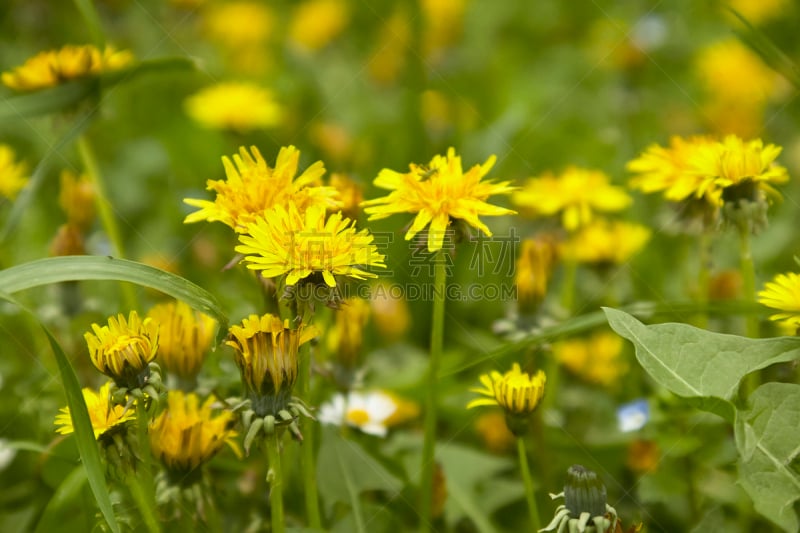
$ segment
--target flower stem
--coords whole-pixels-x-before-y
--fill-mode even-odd
[[[149,492],[143,485],[143,479],[138,476],[136,472],[132,471],[127,475],[126,484],[141,514],[142,520],[150,533],[159,533],[161,530],[155,515],[155,511],[154,502],[151,502],[148,496]]]
[[[270,504],[272,531],[274,533],[284,533],[285,527],[283,501],[283,480],[280,457],[280,435],[283,435],[278,431],[274,431],[266,437],[266,444],[269,467],[267,479],[270,484]]]
[[[573,312],[575,287],[576,281],[578,263],[575,259],[566,259],[564,265],[564,276],[561,289],[561,307],[566,311],[567,316],[571,316]]]
[[[525,487],[526,498],[532,527],[530,531],[538,531],[540,527],[540,521],[537,504],[536,504],[534,488],[528,464],[526,449],[523,437],[517,437],[517,446],[521,471]]]
[[[420,500],[421,517],[420,532],[429,531],[431,527],[432,513],[433,484],[435,465],[435,447],[437,420],[436,416],[438,381],[438,374],[443,348],[445,302],[446,277],[447,277],[445,252],[440,250],[436,254],[433,259],[435,267],[433,294],[433,310],[429,365],[427,379],[427,390],[424,426],[424,435],[421,482]]]
[[[316,474],[315,439],[314,424],[309,424],[304,434],[301,449],[302,456],[301,463],[306,511],[309,527],[316,529],[322,529]],[[310,394],[311,358],[310,345],[305,345],[300,347],[298,366],[298,379],[296,385],[300,398],[307,400]]]
[[[77,142],[78,150],[86,173],[91,183],[95,193],[95,203],[104,229],[110,241],[114,254],[119,258],[126,258],[126,254],[118,225],[111,209],[111,204],[107,197],[105,186],[102,179],[94,152],[86,135],[79,135]],[[122,283],[122,295],[127,307],[134,309],[138,309],[138,300],[134,287],[127,283]]]
[[[709,295],[710,271],[711,265],[711,235],[705,230],[700,236],[698,242],[698,251],[699,259],[696,300],[700,305],[704,306],[708,305]],[[695,320],[695,325],[700,328],[706,328],[708,325],[708,310],[699,312]]]
[[[743,290],[743,299],[749,303],[755,301],[755,270],[751,247],[751,240],[752,226],[749,221],[739,226],[740,250],[740,267],[742,276]],[[746,330],[746,335],[751,338],[759,338],[759,329],[758,316],[749,312],[745,318]],[[761,378],[760,371],[750,373],[746,376],[743,385],[743,391],[746,397],[750,395],[758,386]]]
[[[148,436],[148,414],[143,400],[136,400],[136,432],[139,462],[136,466],[136,471],[131,473],[128,477],[130,491],[140,510],[144,521],[149,531],[157,533],[160,529],[156,517],[155,486],[151,467],[152,461]]]

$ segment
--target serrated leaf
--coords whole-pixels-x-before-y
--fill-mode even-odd
[[[336,428],[331,426],[323,426],[321,443],[318,460],[317,476],[319,491],[327,513],[331,512],[337,503],[347,503],[354,509],[359,506],[359,502],[352,502],[352,492],[357,496],[366,491],[379,490],[394,494],[402,490],[402,483],[382,465],[368,453],[356,441],[346,440],[340,436]]]
[[[732,335],[708,332],[685,324],[671,323],[646,326],[627,313],[605,307],[606,318],[614,331],[634,344],[637,359],[653,379],[676,394],[684,397],[704,398],[705,409],[710,410],[717,401],[730,401],[737,392],[740,383],[745,375],[773,364],[790,361],[800,358],[800,338],[784,337],[765,339],[753,339]]]
[[[204,289],[186,279],[155,267],[132,261],[103,256],[69,256],[37,260],[19,265],[0,271],[0,292],[11,294],[34,287],[67,281],[103,280],[124,281],[155,289],[167,294],[216,319],[218,323],[217,343],[227,332],[227,318],[216,298]]]
[[[767,383],[754,391],[748,402],[749,409],[739,412],[735,426],[735,436],[740,455],[739,466],[740,483],[753,501],[758,512],[788,532],[800,531],[800,518],[794,507],[800,498],[800,474],[791,466],[800,454],[797,436],[797,430],[800,425],[800,385],[785,383]]]

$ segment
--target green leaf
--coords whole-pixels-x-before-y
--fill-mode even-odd
[[[88,127],[96,110],[94,109],[81,115],[74,121],[69,129],[48,151],[36,167],[31,176],[27,186],[23,188],[13,205],[0,235],[0,241],[4,241],[16,226],[42,184],[54,159],[62,156],[61,150],[75,139]]]
[[[365,491],[380,490],[394,494],[402,490],[402,483],[360,446],[357,442],[342,438],[335,427],[322,426],[322,439],[319,453],[317,475],[319,492],[326,509],[326,513],[330,514],[337,503],[345,503],[355,510],[360,505],[359,501],[352,501],[351,493],[358,495]]]
[[[178,70],[192,70],[196,68],[196,63],[190,59],[185,57],[166,57],[143,61],[136,62],[125,68],[105,72],[100,75],[101,80],[104,88],[120,83],[128,82],[141,75],[163,72],[170,72]]]
[[[800,385],[785,383],[767,383],[755,390],[749,400],[749,409],[740,412],[735,425],[736,444],[740,454],[739,467],[740,483],[754,502],[756,510],[788,532],[800,531],[800,521],[795,506],[800,498],[800,473],[795,466],[800,458],[797,433],[800,422]]]
[[[95,94],[99,88],[97,78],[91,77],[60,84],[54,87],[28,93],[24,93],[8,97],[0,101],[0,120],[7,121],[13,121],[68,109],[90,95]]]
[[[19,265],[0,271],[0,291],[11,294],[34,287],[67,281],[92,280],[103,280],[124,281],[155,289],[167,294],[216,319],[218,323],[217,342],[227,333],[227,318],[216,298],[204,289],[186,279],[155,267],[132,261],[103,256],[68,256],[37,260]]]
[[[81,14],[86,24],[88,30],[92,38],[92,42],[99,48],[103,48],[105,44],[105,37],[99,15],[94,6],[93,0],[74,0],[75,5]]]
[[[86,513],[76,513],[76,509],[86,509],[80,498],[81,494],[87,482],[86,472],[84,468],[79,466],[70,473],[59,486],[47,504],[36,527],[35,533],[46,533],[54,531],[60,531],[80,529],[88,530],[90,526]]]
[[[752,339],[731,335],[708,332],[685,324],[671,323],[646,326],[627,313],[614,309],[604,308],[610,326],[620,335],[634,343],[637,359],[651,377],[677,395],[690,398],[699,398],[703,408],[710,410],[721,400],[729,401],[733,399],[744,376],[752,372],[776,363],[791,361],[800,358],[800,338],[784,337],[765,339]]]
[[[68,358],[56,340],[50,332],[36,317],[34,313],[0,290],[0,298],[15,304],[35,318],[47,337],[57,362],[73,424],[76,442],[90,487],[98,505],[112,532],[119,533],[120,529],[113,511],[108,489],[105,483],[104,470],[101,462],[99,450],[81,388],[74,370]]]

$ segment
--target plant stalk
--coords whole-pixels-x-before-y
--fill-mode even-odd
[[[274,431],[266,437],[266,444],[269,468],[267,479],[270,485],[270,502],[271,522],[272,526],[271,531],[274,533],[285,533],[285,526],[283,500],[283,486],[284,482],[282,473],[280,455],[280,435],[283,435],[278,431]]]
[[[540,527],[540,521],[538,509],[536,502],[534,487],[528,463],[526,449],[523,436],[517,436],[517,446],[519,461],[525,488],[526,497],[531,523],[531,531],[538,531]]]

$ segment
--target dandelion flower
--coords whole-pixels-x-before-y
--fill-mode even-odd
[[[553,216],[561,214],[563,228],[573,231],[591,221],[595,211],[608,213],[620,211],[631,203],[631,197],[621,188],[610,184],[608,176],[604,172],[569,166],[560,176],[549,173],[528,180],[523,187],[512,195],[512,203],[536,216]]]
[[[800,274],[794,273],[786,273],[784,274],[779,274],[771,281],[766,283],[764,289],[758,293],[758,301],[765,306],[782,311],[769,317],[770,319],[790,324],[797,328],[800,328]]]
[[[206,12],[204,27],[206,34],[213,40],[218,42],[231,49],[239,51],[251,48],[258,48],[266,42],[272,31],[275,24],[275,15],[263,3],[254,1],[234,1],[214,5]]]
[[[94,75],[123,68],[129,65],[133,60],[133,55],[128,51],[117,51],[109,47],[102,51],[91,45],[75,46],[67,45],[58,50],[44,51],[29,59],[21,66],[16,67],[11,71],[2,73],[0,77],[5,85],[17,91],[34,91],[58,85],[71,80]]]
[[[299,347],[313,338],[317,333],[316,328],[301,326],[296,329],[290,329],[288,320],[283,321],[270,313],[262,316],[252,315],[242,321],[241,325],[232,326],[227,344],[235,349],[235,361],[240,370],[243,383],[251,400],[255,404],[253,408],[258,415],[276,414],[288,404],[297,377],[298,353]]]
[[[94,432],[95,439],[99,439],[121,429],[127,421],[135,420],[135,409],[126,409],[121,405],[111,405],[110,400],[110,394],[111,382],[109,381],[102,386],[97,392],[89,388],[82,389],[83,396]],[[56,431],[60,434],[65,435],[75,432],[69,407],[63,407],[55,418]]]
[[[216,200],[184,199],[184,203],[201,209],[185,217],[184,224],[205,220],[210,222],[219,221],[239,232],[245,231],[245,226],[276,205],[287,207],[289,203],[294,203],[301,212],[314,204],[332,208],[338,206],[336,188],[321,186],[321,177],[325,171],[322,161],[316,162],[296,177],[300,153],[294,146],[281,148],[274,168],[269,167],[256,147],[252,146],[249,153],[243,146],[232,160],[227,157],[222,158],[227,180],[208,180],[207,189],[216,192]]]
[[[489,237],[493,234],[478,217],[482,215],[495,216],[515,213],[514,211],[486,203],[488,197],[495,194],[506,194],[515,189],[507,182],[493,183],[489,181],[482,182],[481,178],[486,175],[495,163],[496,157],[491,155],[484,164],[472,166],[466,173],[462,169],[461,158],[456,156],[454,148],[449,148],[446,156],[436,155],[428,165],[410,164],[410,172],[404,174],[388,169],[383,169],[373,183],[378,187],[392,191],[389,195],[364,202],[365,212],[370,215],[369,220],[383,219],[393,214],[408,212],[417,214],[405,237],[408,241],[427,226],[428,230],[427,248],[434,253],[442,248],[446,230],[452,219],[459,219],[480,230]]]
[[[544,372],[540,370],[532,375],[521,371],[519,364],[514,363],[511,370],[503,374],[496,371],[480,376],[480,381],[484,388],[469,389],[486,397],[470,401],[466,408],[496,405],[502,407],[506,412],[514,414],[529,414],[535,410],[543,396],[546,379]]]
[[[159,336],[157,323],[150,318],[140,319],[136,311],[131,311],[127,320],[122,314],[109,318],[108,325],[102,326],[92,324],[93,333],[88,332],[84,335],[92,362],[99,371],[115,380],[119,386],[134,388],[143,385],[142,380],[148,370],[148,365],[156,356]]]
[[[193,393],[184,394],[181,390],[169,391],[167,398],[167,409],[151,422],[148,434],[153,455],[159,459],[171,473],[182,476],[183,481],[197,479],[187,475],[212,458],[227,443],[239,456],[239,449],[233,438],[238,434],[230,428],[234,422],[234,415],[229,411],[224,411],[214,415],[213,408],[216,398],[210,396],[201,405],[199,396]]]
[[[616,384],[628,370],[628,366],[622,357],[623,341],[618,335],[608,331],[601,331],[585,339],[575,339],[558,342],[553,345],[553,353],[557,360],[572,372],[586,381],[608,387]]]
[[[196,121],[202,125],[211,128],[228,129],[243,133],[253,130],[272,127],[278,124],[282,116],[281,109],[271,92],[255,84],[246,82],[228,82],[214,85],[203,89],[188,98],[185,102],[187,113]]]
[[[296,6],[289,29],[289,40],[303,49],[313,51],[322,49],[341,33],[348,24],[350,16],[347,2],[343,0],[308,0]]]
[[[336,287],[335,275],[343,275],[357,279],[374,278],[376,274],[363,270],[363,267],[385,267],[383,255],[378,252],[372,236],[366,229],[356,230],[355,223],[338,213],[325,217],[325,209],[319,206],[309,207],[302,215],[295,205],[290,204],[289,210],[279,205],[246,227],[246,233],[239,235],[240,245],[234,249],[245,256],[244,261],[249,269],[260,270],[264,277],[271,278],[286,274],[285,285],[290,286],[313,274],[321,274],[324,281],[329,287]]]
[[[563,244],[561,252],[564,257],[570,260],[603,266],[624,264],[644,247],[651,235],[651,230],[644,226],[632,223],[602,219],[596,219],[572,235],[568,241]]]
[[[14,199],[19,191],[26,185],[28,180],[27,173],[27,164],[23,162],[19,162],[15,161],[15,154],[13,149],[9,146],[4,144],[0,144],[0,197],[7,197],[10,201]]]
[[[155,321],[159,326],[159,341],[158,354],[159,360],[168,372],[172,372],[185,379],[190,379],[198,374],[202,365],[206,354],[212,343],[217,322],[212,318],[194,309],[180,300],[167,303],[159,304],[150,309],[147,316]]]

